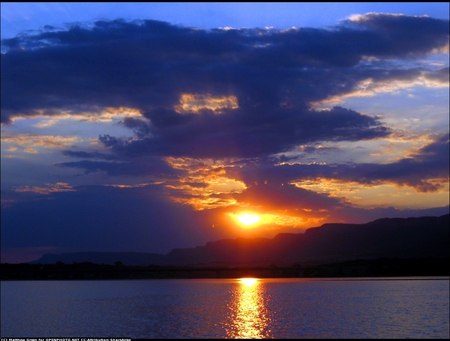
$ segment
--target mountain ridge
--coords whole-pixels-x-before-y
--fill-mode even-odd
[[[321,226],[311,228],[302,233],[281,233],[271,238],[246,238],[224,239],[208,242],[204,245],[191,248],[176,248],[166,254],[134,252],[85,252],[54,254],[47,253],[37,260],[30,262],[32,264],[42,263],[47,264],[55,263],[59,261],[64,263],[83,262],[89,262],[101,264],[112,264],[119,262],[128,265],[184,265],[197,266],[219,264],[225,264],[232,266],[246,264],[267,265],[317,264],[325,262],[335,262],[359,259],[392,258],[424,258],[431,257],[444,258],[449,256],[449,214],[437,217],[429,216],[410,218],[382,218],[363,224],[326,223]]]

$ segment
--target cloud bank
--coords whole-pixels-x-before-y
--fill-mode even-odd
[[[61,29],[46,27],[39,32],[2,40],[2,86],[1,121],[4,128],[13,127],[17,120],[44,118],[51,121],[35,126],[47,130],[58,120],[73,118],[78,122],[109,122],[120,116],[119,126],[128,131],[130,136],[119,136],[106,131],[98,133],[98,145],[88,150],[75,145],[77,137],[7,133],[1,140],[11,144],[11,154],[20,146],[27,146],[37,153],[36,148],[54,148],[63,159],[50,164],[60,170],[82,171],[78,177],[101,174],[98,186],[72,186],[66,178],[52,181],[64,185],[64,190],[52,191],[41,186],[24,185],[16,188],[14,200],[22,200],[20,195],[45,194],[16,204],[9,197],[4,200],[8,208],[2,216],[2,244],[11,247],[94,247],[166,251],[170,247],[231,235],[224,213],[247,207],[268,214],[297,218],[310,227],[318,222],[348,221],[363,222],[385,215],[419,215],[424,212],[383,207],[364,209],[346,199],[325,191],[320,193],[301,186],[306,181],[331,181],[369,186],[382,184],[412,188],[419,193],[436,193],[448,190],[449,150],[449,133],[425,132],[427,143],[387,162],[306,162],[306,153],[334,153],[342,143],[371,143],[396,137],[399,132],[389,125],[388,114],[372,115],[338,104],[347,98],[373,96],[419,85],[431,89],[449,87],[449,66],[425,61],[428,56],[449,51],[449,21],[427,17],[369,13],[353,16],[327,29],[309,28],[200,29],[151,20],[132,21],[118,20],[71,25]],[[127,186],[122,182],[124,178],[143,179],[141,185]],[[438,209],[440,215],[449,210],[447,206]],[[44,228],[33,231],[33,222]]]

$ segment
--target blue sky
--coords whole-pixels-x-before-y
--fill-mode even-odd
[[[251,237],[271,237],[281,232],[301,233],[308,228],[331,222],[364,223],[380,218],[446,214],[449,210],[448,174],[449,170],[449,52],[448,3],[2,3],[2,109],[1,114],[2,262],[31,261],[46,252],[103,251],[132,251],[166,253],[176,247],[191,247],[222,238]],[[258,222],[247,226],[238,219],[242,213],[258,215]]]
[[[2,38],[10,38],[26,30],[35,30],[48,25],[60,26],[71,22],[88,22],[105,19],[114,19],[120,17],[127,20],[144,19],[149,19],[165,21],[175,24],[206,29],[221,27],[250,28],[271,26],[282,29],[294,26],[303,27],[318,27],[331,26],[351,15],[372,12],[402,13],[408,15],[428,15],[435,18],[448,19],[449,15],[449,4],[444,2],[378,2],[319,3],[263,2],[259,3],[247,2],[210,3],[206,2],[179,2],[169,3],[149,2],[134,2],[92,3],[88,2],[76,3],[62,3],[54,2],[48,3],[2,2],[1,6],[2,32]]]

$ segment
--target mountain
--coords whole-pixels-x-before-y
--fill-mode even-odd
[[[383,218],[364,224],[325,224],[319,227],[311,228],[300,234],[282,233],[271,239],[265,238],[247,238],[225,239],[207,243],[203,246],[193,248],[175,249],[166,255],[146,253],[138,253],[88,252],[59,254],[45,254],[42,258],[30,263],[55,263],[60,260],[65,263],[80,262],[91,262],[99,264],[112,264],[119,261],[127,265],[211,265],[215,264],[230,265],[268,265],[317,264],[327,262],[337,262],[358,259],[397,258],[424,258],[431,257],[440,258],[449,257],[450,252],[449,227],[449,214],[438,217],[401,218]]]
[[[53,254],[49,253],[45,254],[38,260],[30,262],[30,264],[52,264],[58,262],[62,262],[66,264],[76,263],[90,262],[98,264],[113,264],[119,261],[127,265],[137,265],[142,266],[150,264],[158,264],[164,261],[165,256],[160,254],[150,253],[126,252],[78,252],[76,253],[71,253]]]

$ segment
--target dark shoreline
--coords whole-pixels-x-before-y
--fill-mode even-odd
[[[398,277],[435,277],[450,276],[450,272],[448,268],[449,258],[399,259],[390,259],[358,260],[310,266],[303,266],[296,264],[289,266],[278,266],[274,265],[264,266],[214,265],[192,266],[160,266],[156,265],[140,266],[127,266],[118,261],[115,265],[105,264],[96,264],[88,262],[67,264],[60,262],[53,264],[30,264],[26,263],[18,264],[0,263],[0,280],[78,280],[101,279],[109,280],[116,279],[159,279],[236,278],[246,277],[269,278],[355,278]]]

